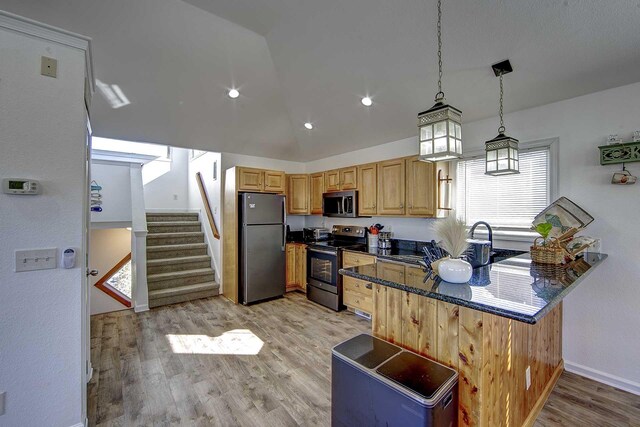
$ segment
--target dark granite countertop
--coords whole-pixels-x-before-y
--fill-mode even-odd
[[[515,257],[509,258],[487,266],[474,269],[473,278],[466,284],[455,284],[444,282],[437,277],[435,281],[410,275],[401,283],[389,280],[385,276],[384,268],[375,264],[339,270],[340,274],[421,295],[427,297],[489,313],[534,325],[553,308],[595,268],[607,258],[606,254],[588,253],[565,265],[559,266],[534,264],[527,253]]]

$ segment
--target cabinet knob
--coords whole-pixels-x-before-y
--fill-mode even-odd
[[[372,289],[372,283],[368,283],[365,285],[366,289]]]
[[[404,204],[402,203],[400,203],[400,208],[404,208]]]

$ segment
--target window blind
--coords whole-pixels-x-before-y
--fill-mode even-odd
[[[535,216],[550,204],[550,147],[543,147],[520,152],[520,174],[515,175],[495,176],[485,175],[485,161],[484,157],[475,158],[459,161],[457,167],[456,200],[458,216],[464,219],[469,226],[478,221],[485,221],[498,228],[529,229]]]

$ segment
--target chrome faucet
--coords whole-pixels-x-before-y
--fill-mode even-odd
[[[493,234],[491,226],[486,222],[482,221],[479,221],[472,225],[472,226],[470,230],[470,238],[473,239],[475,230],[479,225],[483,225],[487,228],[488,232],[488,239],[490,242],[490,247],[492,252],[493,248]]]

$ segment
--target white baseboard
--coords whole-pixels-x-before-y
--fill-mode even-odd
[[[134,312],[138,313],[141,312],[149,311],[149,307],[148,304],[143,304],[145,305],[141,305],[134,307]]]
[[[594,369],[576,363],[570,362],[565,360],[565,370],[614,387],[632,393],[636,395],[640,395],[640,383],[638,383],[619,377]]]

